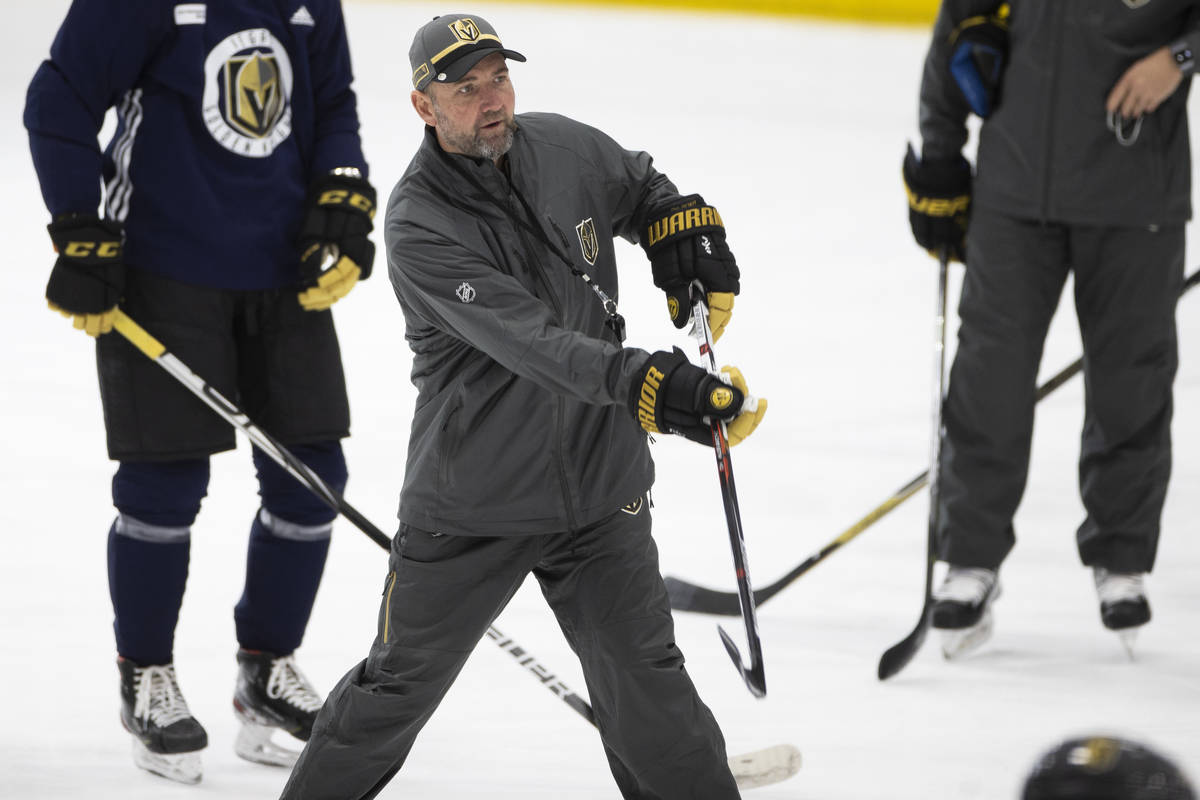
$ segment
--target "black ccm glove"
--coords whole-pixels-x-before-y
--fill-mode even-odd
[[[100,219],[94,214],[61,216],[47,227],[58,256],[47,285],[45,294],[49,307],[74,320],[74,327],[94,337],[112,331],[116,309],[125,287],[125,269],[123,261],[123,228],[118,222]]]
[[[730,319],[735,296],[740,290],[739,280],[740,274],[733,255],[726,243],[723,221],[715,209],[705,204],[700,195],[694,194],[647,211],[645,227],[641,243],[650,260],[654,283],[666,292],[670,317],[676,328],[684,328],[691,315],[690,285],[697,280],[703,287],[709,309],[713,341],[718,340]]]
[[[961,155],[955,160],[921,161],[909,144],[903,164],[903,175],[908,199],[910,224],[914,237],[918,244],[936,256],[943,247],[947,249],[949,260],[965,262],[965,238],[968,222],[971,193],[972,174],[970,165]]]
[[[374,244],[367,238],[372,229],[376,203],[376,191],[354,168],[342,168],[318,179],[310,189],[306,214],[299,237],[301,252],[301,273],[304,289],[298,296],[300,304],[307,310],[325,310],[349,292],[359,280],[366,280],[371,273],[375,250]],[[327,251],[335,256],[332,264],[323,264]]]
[[[678,347],[671,352],[660,351],[652,354],[631,386],[629,404],[641,427],[650,433],[676,433],[698,443],[712,445],[712,438],[709,419],[726,421],[729,446],[734,446],[750,435],[766,413],[767,405],[766,399],[756,399],[753,408],[747,407],[748,388],[740,371],[733,367],[722,367],[722,373],[729,376],[729,384],[691,363]]]

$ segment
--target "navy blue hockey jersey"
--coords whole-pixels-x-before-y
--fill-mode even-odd
[[[51,48],[50,59],[42,63],[29,86],[24,116],[42,192],[50,214],[97,212],[103,195],[103,215],[126,224],[126,261],[133,266],[191,284],[238,289],[260,289],[291,285],[298,280],[297,236],[309,181],[335,167],[358,167],[366,175],[344,22],[339,0],[219,0],[207,3],[180,3],[167,0],[74,0]],[[102,153],[97,139],[108,108],[118,110],[114,136]]]

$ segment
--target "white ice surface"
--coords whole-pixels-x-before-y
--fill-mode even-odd
[[[734,453],[752,576],[764,585],[808,557],[925,468],[928,452],[935,265],[910,239],[899,172],[904,142],[915,135],[916,90],[928,32],[810,22],[475,3],[529,62],[512,66],[520,110],[554,110],[600,126],[628,147],[646,149],[684,191],[698,191],[721,209],[745,278],[732,325],[717,349],[720,360],[739,365],[771,410],[758,434]],[[804,751],[803,771],[787,784],[753,791],[753,797],[834,800],[1008,800],[1040,750],[1069,734],[1104,730],[1142,739],[1175,757],[1200,780],[1200,448],[1200,296],[1179,307],[1182,365],[1176,386],[1175,465],[1157,568],[1148,583],[1156,619],[1141,634],[1135,663],[1100,624],[1090,574],[1080,567],[1073,534],[1083,515],[1074,484],[1083,387],[1078,377],[1039,407],[1029,487],[1017,518],[1019,544],[1006,563],[994,641],[965,663],[943,663],[933,637],[908,669],[885,685],[874,678],[879,654],[909,631],[919,611],[927,495],[917,495],[759,610],[770,694],[754,701],[729,664],[711,618],[679,614],[676,631],[694,680],[724,728],[731,753],[792,741]],[[0,291],[1,448],[0,669],[5,696],[0,738],[0,798],[267,798],[277,796],[286,773],[241,762],[232,753],[233,607],[240,593],[246,532],[257,500],[246,445],[214,459],[209,497],[194,529],[191,577],[175,644],[178,670],[191,707],[211,733],[204,782],[189,789],[136,771],[117,717],[117,681],[105,571],[110,481],[90,343],[44,305],[43,291],[52,256],[20,116],[26,84],[47,49],[68,2],[3,0],[0,154],[5,269]],[[491,643],[483,641],[384,798],[616,798],[594,730]],[[353,408],[348,500],[390,533],[412,409],[408,351],[381,257],[374,277],[336,307]],[[349,2],[347,7],[366,151],[382,197],[401,174],[422,133],[408,102],[408,44],[417,25],[452,8],[432,4]],[[688,442],[657,443],[656,528],[665,573],[732,590],[733,574],[712,457]],[[372,637],[386,561],[380,548],[342,520],[299,661],[323,691],[362,656]],[[577,691],[583,680],[536,588],[526,585],[497,623]],[[619,241],[631,344],[653,349],[691,344],[669,325],[641,252]],[[1080,343],[1068,294],[1047,342],[1043,378],[1076,359]],[[722,622],[742,642],[739,619]]]

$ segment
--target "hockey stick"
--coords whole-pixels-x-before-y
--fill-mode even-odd
[[[719,625],[718,630],[725,647],[753,696],[761,698],[766,694],[765,673],[755,609],[755,602],[748,571],[746,550],[725,423],[719,419],[710,425],[729,536],[735,568],[741,614],[745,624],[750,660],[749,667],[744,663],[740,651],[730,635]],[[697,340],[702,358],[707,358],[709,372],[719,375],[712,347],[712,339],[707,310],[702,290],[694,292],[692,334]],[[754,398],[747,396],[744,402],[751,411]]]
[[[158,364],[223,418],[244,434],[267,455],[384,549],[390,551],[390,539],[344,499],[342,495],[288,450],[250,420],[247,415],[196,374],[121,310],[117,309],[114,319],[114,328],[143,354]],[[799,770],[801,758],[799,751],[792,745],[777,745],[728,758],[729,765],[739,788],[753,788],[786,780]],[[486,635],[512,656],[544,685],[595,728],[597,724],[591,705],[568,687],[526,650],[493,626],[487,629]]]
[[[250,441],[332,508],[344,516],[384,550],[390,550],[391,539],[346,501],[342,495],[281,444],[251,421],[247,415],[189,368],[121,310],[117,309],[114,321],[116,330],[146,356],[157,363],[229,423],[246,435]],[[589,722],[595,725],[593,710],[588,702],[567,687],[525,650],[490,625],[487,635],[503,649],[513,655],[552,692]]]
[[[878,664],[878,679],[885,680],[898,672],[906,666],[923,644],[929,628],[932,611],[932,586],[934,565],[936,560],[936,532],[940,517],[940,465],[943,434],[943,407],[946,383],[945,352],[946,330],[947,288],[949,253],[947,246],[940,249],[937,288],[934,355],[935,375],[931,414],[930,468],[928,474],[930,508],[926,544],[926,564],[923,605],[920,618],[912,631],[902,640],[884,652]]]
[[[760,606],[914,495],[927,485],[929,473],[927,469],[913,478],[883,502],[775,582],[754,591],[755,605]],[[737,593],[716,590],[667,575],[665,580],[673,610],[735,617],[740,611],[740,601]],[[1083,358],[1079,358],[1043,383],[1036,391],[1035,402],[1039,402],[1063,385],[1082,370]],[[1181,296],[1200,282],[1200,272],[1195,272],[1186,279],[1181,289]]]

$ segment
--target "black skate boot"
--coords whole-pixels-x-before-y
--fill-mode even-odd
[[[1101,567],[1093,567],[1093,575],[1100,603],[1101,618],[1105,627],[1118,633],[1130,657],[1133,658],[1133,647],[1138,629],[1152,618],[1144,587],[1144,573],[1115,573]]]
[[[273,743],[270,736],[278,728],[303,741],[308,741],[317,713],[324,701],[299,670],[292,655],[280,656],[266,652],[240,649],[237,654],[239,672],[233,701],[235,712],[242,725],[235,744],[236,755],[252,762],[276,766],[292,766],[300,752]]]
[[[932,627],[942,631],[942,650],[945,658],[952,659],[962,656],[978,648],[990,638],[992,631],[991,604],[1001,595],[997,570],[959,567],[951,565],[942,583],[933,594]]]
[[[202,774],[200,751],[207,746],[207,732],[191,714],[178,685],[173,664],[139,666],[129,659],[117,658],[120,675],[121,722],[133,736],[133,757],[136,765],[152,773],[183,783],[194,784],[200,781]]]

